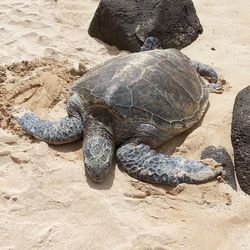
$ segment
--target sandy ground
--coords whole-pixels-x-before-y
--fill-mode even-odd
[[[97,0],[77,0],[73,1],[59,0],[2,0],[0,6],[0,114],[0,249],[196,249],[250,249],[250,198],[241,191],[235,192],[227,185],[216,181],[202,185],[181,185],[174,189],[154,186],[134,180],[114,166],[105,183],[101,185],[95,185],[86,179],[82,161],[81,142],[54,147],[27,137],[19,128],[11,116],[19,108],[30,109],[44,118],[57,119],[65,114],[65,103],[70,85],[79,77],[71,74],[71,67],[82,63],[89,69],[95,65],[121,53],[116,48],[107,46],[88,36],[87,29],[90,21],[98,4]],[[203,35],[191,45],[183,50],[190,58],[211,64],[216,68],[222,78],[226,79],[230,86],[222,95],[210,94],[210,108],[199,127],[190,133],[183,134],[163,146],[161,150],[194,159],[199,159],[202,150],[209,145],[219,145],[226,148],[232,156],[230,126],[234,99],[238,91],[250,84],[250,49],[249,16],[250,2],[245,0],[193,0],[204,29]]]

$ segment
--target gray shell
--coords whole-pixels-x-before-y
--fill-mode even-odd
[[[191,65],[189,59],[179,51],[175,49],[169,49],[167,50],[157,50],[135,53],[115,58],[110,60],[88,72],[77,82],[72,91],[77,93],[88,107],[97,107],[95,106],[107,107],[114,116],[130,124],[151,124],[163,131],[170,129],[181,129],[190,127],[201,118],[205,111],[208,103],[208,91],[203,81]]]

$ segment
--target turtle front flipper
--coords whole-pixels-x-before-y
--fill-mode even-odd
[[[54,144],[56,145],[74,142],[82,137],[83,123],[80,117],[65,117],[61,119],[61,120],[57,122],[53,122],[46,120],[41,119],[37,116],[30,112],[25,114],[21,118],[17,118],[17,121],[24,131],[38,139],[46,142],[50,144]]]
[[[205,164],[198,161],[193,160],[189,160],[178,157],[172,157],[162,154],[156,152],[150,149],[150,147],[144,144],[138,144],[134,142],[129,142],[121,147],[117,151],[117,158],[120,166],[131,176],[142,181],[157,184],[173,185],[177,185],[181,183],[188,183],[193,184],[202,183],[210,180],[214,178],[222,172],[222,168],[218,167],[214,169]]]
[[[196,61],[191,61],[191,64],[202,77],[208,77],[210,78],[212,83],[217,83],[218,79],[218,75],[214,69],[210,66]]]
[[[67,107],[68,115],[57,122],[50,121],[41,119],[37,116],[30,112],[24,114],[21,118],[16,118],[17,121],[24,131],[38,139],[42,140],[50,144],[56,144],[54,145],[69,143],[73,142],[81,138],[84,126],[83,116],[83,111],[80,111],[81,105],[79,102],[81,100],[74,95],[69,98],[68,106]],[[82,112],[81,116],[79,112]]]
[[[112,129],[109,122],[105,122],[100,120],[96,120],[93,117],[89,122],[86,128],[85,134],[83,142],[83,151],[85,167],[86,172],[93,182],[98,183],[102,183],[111,166],[113,157],[114,149],[114,143],[112,135]]]

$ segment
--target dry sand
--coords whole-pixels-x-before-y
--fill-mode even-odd
[[[20,107],[30,109],[44,118],[57,119],[65,114],[65,102],[70,86],[77,77],[69,73],[71,67],[80,62],[89,68],[121,53],[116,48],[107,46],[88,36],[87,29],[90,21],[98,4],[97,0],[77,0],[73,1],[59,0],[2,0],[0,4],[0,56],[1,60],[0,77],[0,249],[233,249],[250,249],[250,197],[241,191],[235,192],[227,185],[216,181],[202,185],[182,185],[174,189],[154,186],[137,181],[122,173],[115,165],[104,184],[97,186],[86,179],[82,161],[81,142],[54,147],[27,137],[16,124],[11,116]],[[214,65],[221,77],[227,80],[231,86],[222,95],[210,94],[210,107],[199,127],[191,133],[185,133],[166,144],[161,150],[172,154],[177,146],[175,154],[199,160],[202,149],[211,144],[225,147],[232,156],[233,152],[230,139],[230,126],[234,99],[238,91],[250,84],[250,49],[249,16],[250,2],[246,0],[194,0],[197,11],[204,28],[204,34],[184,51],[190,58]]]

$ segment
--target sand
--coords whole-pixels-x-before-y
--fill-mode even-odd
[[[99,1],[91,0],[59,1],[49,0],[2,0],[0,6],[0,114],[0,249],[166,249],[250,249],[250,198],[239,189],[236,193],[229,185],[216,181],[201,185],[181,185],[176,188],[170,188],[142,183],[121,172],[115,164],[105,183],[101,185],[92,184],[85,175],[81,150],[81,142],[60,146],[50,146],[27,136],[14,121],[13,114],[22,109],[29,109],[45,118],[56,119],[65,115],[65,104],[70,86],[79,76],[69,72],[80,63],[88,69],[110,58],[127,52],[120,52],[114,47],[108,46],[88,36],[87,29]],[[179,136],[163,146],[161,151],[199,160],[202,150],[209,145],[218,145],[226,148],[233,157],[233,152],[230,139],[230,128],[234,99],[237,93],[250,83],[250,51],[249,16],[250,2],[243,0],[193,0],[204,29],[203,36],[182,51],[191,58],[214,66],[221,77],[228,82],[227,87],[223,94],[210,94],[210,107],[203,120],[195,130]]]

